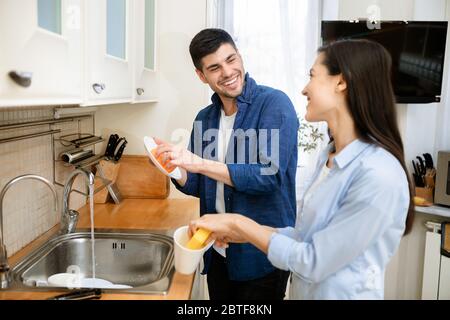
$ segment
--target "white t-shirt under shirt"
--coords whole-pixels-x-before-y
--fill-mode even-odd
[[[327,167],[327,166],[326,162],[325,164],[322,168],[317,178],[313,183],[309,189],[307,191],[304,196],[304,202],[307,203],[311,197],[315,192],[318,187],[329,174],[331,169]]]
[[[232,115],[226,116],[222,107],[221,112],[219,126],[219,131],[218,144],[217,161],[225,163],[225,159],[230,138],[233,131],[233,128],[237,111]],[[222,213],[226,212],[225,208],[224,189],[224,183],[217,181],[216,197],[215,206],[217,212]],[[225,257],[225,249],[214,246],[214,249],[223,256]]]

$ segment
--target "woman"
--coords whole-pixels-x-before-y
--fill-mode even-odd
[[[200,227],[213,231],[212,235],[218,245],[226,246],[233,242],[249,242],[267,254],[270,261],[275,267],[292,272],[291,299],[383,299],[385,267],[398,248],[402,235],[410,231],[413,219],[412,190],[405,165],[402,143],[397,124],[394,96],[390,78],[391,60],[389,53],[379,44],[364,40],[347,40],[333,43],[318,50],[318,55],[310,73],[310,81],[301,93],[308,99],[306,118],[310,122],[326,121],[333,140],[320,157],[310,186],[306,188],[305,196],[299,205],[296,227],[277,229],[260,225],[246,217],[238,214],[216,214],[206,215],[190,223],[190,234]]]

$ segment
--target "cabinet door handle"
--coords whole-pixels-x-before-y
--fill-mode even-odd
[[[31,72],[21,71],[10,71],[8,74],[11,79],[17,84],[23,87],[29,87],[31,84],[32,78],[32,74]]]
[[[137,88],[136,90],[138,95],[140,96],[144,94],[145,91],[144,88]]]
[[[102,92],[105,88],[106,87],[104,83],[94,83],[92,86],[93,90],[98,94],[102,93]]]

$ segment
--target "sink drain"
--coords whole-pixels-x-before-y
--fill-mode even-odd
[[[123,250],[126,249],[126,244],[124,242],[120,243],[120,245],[119,247],[119,243],[115,242],[113,242],[112,245],[112,249],[115,250],[119,249]]]

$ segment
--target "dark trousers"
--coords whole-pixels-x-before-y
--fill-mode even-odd
[[[212,256],[212,261],[207,276],[207,280],[210,300],[283,300],[285,296],[287,282],[290,272],[277,269],[271,273],[261,278],[247,281],[235,281],[229,280],[226,263],[226,259],[213,249]]]

